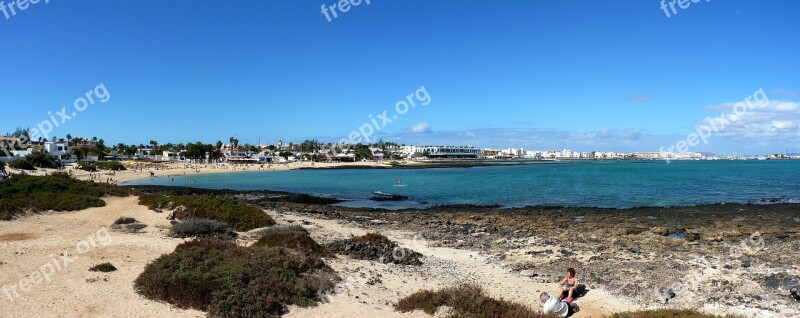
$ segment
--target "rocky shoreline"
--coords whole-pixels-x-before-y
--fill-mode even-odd
[[[634,300],[643,305],[657,304],[655,291],[664,287],[672,289],[678,296],[667,305],[681,308],[718,307],[759,309],[774,312],[799,314],[796,301],[790,296],[790,290],[800,284],[800,204],[724,204],[681,207],[648,207],[625,209],[548,207],[502,208],[495,206],[443,206],[420,210],[391,211],[378,209],[363,209],[332,206],[325,202],[330,199],[268,191],[190,190],[175,188],[147,187],[146,191],[188,191],[193,194],[231,195],[246,200],[265,209],[340,221],[377,231],[405,230],[417,232],[429,245],[478,251],[507,268],[544,283],[556,282],[568,266],[578,269],[579,279],[587,285],[590,293],[593,288],[601,288]]]

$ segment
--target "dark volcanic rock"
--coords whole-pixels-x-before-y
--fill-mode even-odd
[[[395,242],[358,242],[350,239],[333,242],[326,246],[332,252],[337,254],[346,255],[356,259],[365,260],[377,261],[385,264],[390,263],[401,265],[412,265],[417,266],[422,265],[421,259],[421,254],[410,249],[397,246]]]

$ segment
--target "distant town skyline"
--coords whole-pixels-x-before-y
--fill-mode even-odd
[[[198,141],[213,143],[233,136],[246,143],[300,142],[306,138],[335,143],[375,120],[382,125],[370,138],[416,145],[470,145],[483,148],[571,149],[581,151],[655,152],[680,143],[711,118],[733,113],[737,104],[762,89],[770,103],[749,112],[688,151],[733,154],[800,153],[800,61],[795,57],[800,48],[800,1],[714,1],[665,14],[658,1],[603,2],[509,1],[488,4],[481,2],[371,1],[336,16],[320,13],[320,2],[304,1],[266,2],[242,1],[221,6],[182,0],[160,4],[157,10],[145,2],[86,1],[41,3],[0,19],[0,41],[7,44],[0,57],[5,62],[0,77],[0,104],[4,110],[0,133],[13,132],[16,127],[36,128],[44,121],[55,122],[49,136],[97,136],[114,143],[181,142]],[[386,109],[392,116],[398,102],[428,101],[382,123],[379,118]],[[424,86],[429,98],[407,97]],[[79,99],[84,99],[85,109],[71,114]],[[95,90],[101,84],[109,98]]]

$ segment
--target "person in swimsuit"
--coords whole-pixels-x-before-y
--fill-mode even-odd
[[[578,287],[579,283],[576,277],[576,273],[575,269],[571,267],[567,269],[567,273],[564,279],[559,282],[559,286],[561,290],[561,293],[559,298],[564,299],[568,303],[572,303],[574,294]]]

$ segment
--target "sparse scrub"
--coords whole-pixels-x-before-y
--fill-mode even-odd
[[[149,194],[140,195],[139,204],[147,206],[151,209],[155,209],[161,207],[166,207],[170,202],[174,202],[174,206],[184,206],[185,209],[175,210],[175,218],[180,219],[197,218],[214,220],[226,223],[232,228],[237,231],[243,232],[258,228],[274,225],[275,221],[260,209],[251,205],[246,204],[234,199],[219,197],[191,196],[164,196]]]
[[[174,224],[170,230],[170,236],[178,238],[185,238],[189,237],[204,238],[233,239],[237,237],[237,233],[230,230],[228,224],[214,220],[202,219],[187,219],[185,220]]]
[[[141,230],[147,227],[147,225],[139,222],[136,219],[128,217],[120,217],[109,227],[112,229],[130,233],[137,233]]]
[[[135,223],[139,222],[136,219],[128,217],[120,217],[112,224],[115,225],[123,225]]]
[[[51,210],[58,211],[75,211],[93,207],[105,206],[105,202],[99,198],[107,195],[116,196],[125,196],[129,194],[129,190],[118,186],[76,180],[63,173],[55,173],[49,176],[17,176],[0,183],[0,219],[9,220],[18,214],[28,212],[39,212]]]
[[[118,270],[115,266],[110,263],[106,262],[108,263],[103,263],[96,265],[89,269],[90,271],[99,272],[110,272]]]
[[[542,314],[526,306],[501,299],[489,298],[478,285],[463,285],[455,287],[446,288],[435,291],[424,290],[413,294],[402,299],[394,306],[397,311],[404,313],[422,309],[425,313],[432,315],[437,311],[439,307],[445,306],[451,308],[448,317],[453,318],[486,318],[503,317],[526,318],[555,318],[556,316]]]
[[[283,248],[251,247],[240,246],[231,241],[212,239],[198,239],[178,245],[173,253],[162,256],[146,266],[144,272],[135,280],[134,287],[138,293],[151,300],[165,301],[180,308],[190,308],[207,311],[209,317],[277,317],[284,313],[288,305],[312,306],[318,303],[318,295],[332,289],[338,279],[320,258]]]

